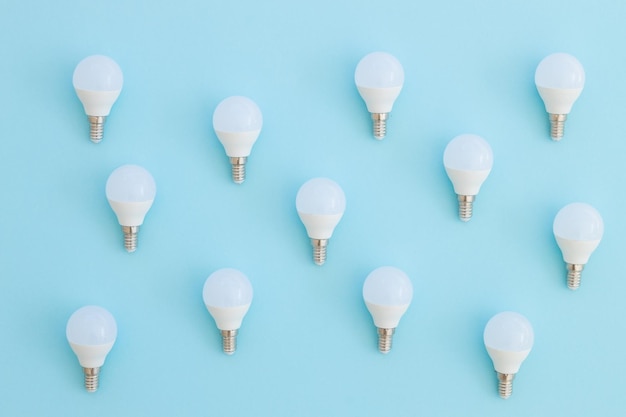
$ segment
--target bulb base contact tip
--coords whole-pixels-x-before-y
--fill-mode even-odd
[[[508,399],[512,393],[513,381],[515,374],[506,374],[497,372],[498,382],[498,388],[499,396],[503,399]]]
[[[236,349],[236,345],[237,329],[233,330],[221,330],[222,342],[223,352],[229,355],[233,355]]]
[[[386,128],[388,113],[371,113],[371,118],[373,122],[373,134],[376,139],[381,140],[386,136]]]
[[[93,392],[97,391],[99,384],[99,377],[100,367],[94,368],[83,368],[84,374],[84,379],[85,387],[88,392]]]
[[[138,238],[139,226],[122,226],[122,230],[124,234],[124,245],[127,252],[130,253],[135,252],[137,248],[137,242]]]
[[[100,143],[103,137],[104,124],[106,117],[104,116],[87,116],[90,124],[90,140],[94,143]]]
[[[378,338],[378,348],[381,353],[386,354],[391,350],[393,337],[395,330],[394,328],[377,328]]]
[[[550,125],[551,137],[554,141],[559,141],[563,138],[564,134],[564,128],[565,122],[567,118],[567,114],[549,114]]]
[[[235,183],[240,184],[245,181],[245,169],[247,157],[230,157],[231,166],[232,170],[232,179]]]
[[[578,289],[580,287],[581,277],[584,266],[583,264],[568,264],[566,265],[567,269],[567,284],[569,289],[574,290]]]
[[[470,220],[473,214],[473,203],[475,199],[475,196],[469,195],[458,195],[459,217],[461,221],[466,222]]]
[[[327,251],[328,239],[315,239],[311,238],[311,243],[313,247],[313,259],[316,264],[321,266],[325,263],[327,255]]]

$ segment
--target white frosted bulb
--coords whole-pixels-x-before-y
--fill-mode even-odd
[[[395,101],[400,93],[404,82],[404,71],[400,62],[393,55],[383,52],[373,52],[362,58],[357,65],[355,72],[355,82],[358,90],[365,103],[373,121],[373,127],[374,137],[379,140],[384,138],[386,134],[386,121]]]
[[[218,138],[224,147],[226,153],[230,160],[232,168],[232,177],[234,182],[240,184],[244,182],[245,178],[245,165],[252,148],[260,133],[263,122],[262,114],[259,108],[254,101],[246,97],[240,96],[231,96],[219,103],[213,114],[213,127]]]
[[[296,198],[296,208],[299,216],[306,229],[313,247],[313,256],[314,262],[318,265],[323,265],[326,259],[326,252],[328,241],[331,237],[335,228],[343,216],[346,206],[345,194],[340,186],[332,180],[327,178],[313,178],[303,184],[298,191]]]
[[[152,176],[145,168],[135,165],[123,165],[112,172],[109,177],[106,184],[106,196],[111,207],[116,214],[120,225],[124,234],[124,241],[125,247],[128,252],[134,252],[137,247],[137,235],[139,230],[139,226],[143,224],[145,216],[152,205],[156,194],[156,185]]]
[[[389,266],[384,266],[376,269],[369,274],[366,279],[363,286],[363,296],[366,306],[372,317],[378,333],[379,349],[380,353],[387,353],[391,350],[392,340],[395,329],[398,325],[401,318],[408,308],[412,300],[413,292],[412,284],[408,276],[401,270],[397,268]]]
[[[105,361],[107,355],[112,348],[117,336],[117,326],[114,318],[110,312],[100,306],[85,306],[75,311],[68,320],[66,328],[66,336],[71,348],[78,358],[80,365],[84,368],[85,388],[90,392],[96,392],[99,382],[99,372]]]
[[[470,134],[462,134],[451,140],[445,148],[443,161],[446,172],[453,185],[458,200],[459,208],[459,216],[462,221],[469,221],[472,216],[475,197],[479,192],[480,188],[490,173],[493,165],[493,152],[488,142],[478,135]]]
[[[95,143],[99,143],[102,139],[105,119],[110,113],[111,108],[117,99],[122,89],[123,83],[123,75],[119,66],[114,60],[109,57],[101,55],[91,55],[79,62],[73,73],[73,85],[77,95],[82,103],[90,123],[90,139]]]
[[[534,335],[532,327],[529,321],[522,315],[518,313],[509,311],[499,313],[492,317],[485,327],[483,336],[486,349],[493,362],[494,367],[498,377],[499,385],[499,395],[504,399],[509,398],[512,392],[512,384],[514,376],[518,372],[521,365],[531,351],[534,341]]]
[[[203,289],[203,300],[209,312],[215,320],[217,328],[220,330],[223,342],[223,351],[227,354],[233,354],[236,349],[236,338],[238,329],[241,327],[242,321],[248,310],[251,304],[253,296],[253,291],[252,286],[246,275],[235,269],[229,268],[225,268],[216,271],[209,276],[205,282]]]
[[[585,73],[582,64],[572,55],[565,53],[554,53],[544,58],[539,64],[535,73],[535,84],[548,112],[551,126],[551,137],[555,140],[559,140],[563,137],[565,121],[574,103],[580,95],[583,89],[585,81]]]
[[[568,287],[573,290],[579,288],[582,271],[590,256],[600,243],[604,230],[603,220],[599,212],[589,204],[581,203],[571,203],[562,208],[555,217],[553,225],[553,232],[558,245],[561,250],[568,271],[567,278]]]

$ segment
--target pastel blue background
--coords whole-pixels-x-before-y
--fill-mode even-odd
[[[8,1],[0,5],[0,175],[3,194],[0,221],[0,414],[7,416],[137,415],[322,416],[421,415],[542,416],[618,415],[625,410],[624,304],[624,154],[626,2],[619,0],[438,1],[199,1]],[[587,83],[566,124],[565,138],[558,144],[549,139],[547,116],[533,83],[534,68],[544,56],[558,50],[575,54],[586,68]],[[482,329],[492,315],[503,310],[518,310],[534,324],[536,345],[515,379],[513,396],[507,402],[497,397],[496,376],[482,343]],[[550,228],[556,211],[573,200],[591,203],[603,214],[606,235],[585,269],[579,292],[566,289],[565,267]],[[116,316],[120,335],[103,368],[98,393],[85,393],[80,366],[65,339],[65,324],[71,313],[86,303],[102,305]],[[108,120],[103,142],[95,146],[88,140],[88,122],[71,84],[72,70],[83,57],[97,53],[111,55],[124,70],[125,87]],[[455,136],[465,132],[483,135],[494,149],[495,166],[476,201],[474,218],[466,225],[457,219],[456,198],[442,166],[443,147]],[[375,329],[361,298],[362,281],[372,269],[387,264],[404,269],[414,282],[415,300],[399,325],[390,355],[377,352]],[[120,229],[103,193],[109,172],[126,162],[144,165],[157,180],[157,198],[141,230],[136,254],[125,253]],[[377,49],[393,53],[404,65],[407,80],[390,118],[386,140],[373,140],[369,115],[353,84],[354,67],[362,56]],[[326,266],[312,264],[310,243],[294,209],[297,187],[313,176],[328,176],[343,185],[348,208],[330,243]],[[231,94],[254,98],[264,113],[264,128],[250,158],[246,183],[232,184],[228,159],[212,130],[211,115],[218,102]],[[220,336],[202,302],[201,291],[206,276],[221,267],[234,267],[249,275],[256,296],[241,329],[235,356],[221,353]]]

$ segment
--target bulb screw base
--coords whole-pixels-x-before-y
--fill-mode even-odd
[[[567,263],[566,268],[567,266],[567,284],[570,290],[575,290],[580,287],[581,277],[584,266],[583,264],[573,264]]]
[[[373,134],[376,139],[381,140],[386,136],[386,128],[388,113],[371,113],[371,118],[373,122]]]
[[[313,247],[313,259],[316,264],[321,266],[325,263],[327,255],[327,251],[328,239],[316,239],[312,238],[311,243]]]
[[[567,114],[554,114],[550,113],[549,115],[551,134],[551,138],[555,141],[559,141],[563,138],[564,134],[564,125],[567,118]]]
[[[381,353],[386,354],[391,350],[393,337],[396,328],[377,328],[378,338],[378,348]]]
[[[90,138],[93,143],[100,143],[103,137],[104,124],[106,117],[104,116],[87,116],[90,124]]]
[[[122,230],[124,234],[124,245],[127,252],[131,253],[136,251],[137,247],[138,234],[139,230],[139,226],[122,226]]]
[[[458,195],[459,217],[461,221],[466,222],[470,220],[473,214],[473,203],[476,197],[472,195]]]
[[[237,329],[233,330],[221,330],[222,341],[222,345],[224,353],[231,355],[235,352],[236,348],[236,343]]]
[[[245,178],[245,165],[248,157],[230,157],[230,161],[232,169],[232,178],[235,183],[240,184],[244,182]]]
[[[504,399],[508,399],[512,393],[512,387],[513,381],[515,374],[506,374],[498,372],[497,371],[497,375],[499,384],[498,388],[499,396]]]
[[[93,392],[97,391],[99,384],[99,377],[100,367],[90,368],[83,368],[84,374],[84,381],[85,387],[88,392]]]

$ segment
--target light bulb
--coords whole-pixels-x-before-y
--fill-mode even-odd
[[[373,129],[374,137],[380,140],[384,138],[386,134],[386,122],[389,114],[392,110],[394,103],[401,91],[404,81],[404,71],[400,62],[393,55],[383,52],[373,52],[362,58],[357,65],[355,72],[355,82],[358,90],[365,103],[373,121]]]
[[[473,209],[473,203],[483,183],[486,179],[491,171],[493,164],[493,152],[487,141],[478,135],[470,134],[462,134],[452,139],[445,148],[443,161],[446,172],[453,185],[458,200],[459,208],[459,216],[461,220],[467,222],[472,217]]]
[[[224,147],[226,153],[230,160],[232,168],[232,178],[235,183],[240,184],[244,182],[245,178],[245,165],[252,148],[260,133],[262,126],[263,120],[261,111],[254,101],[246,97],[238,96],[231,96],[220,102],[214,112],[213,117],[213,127],[218,138]]]
[[[580,95],[583,89],[585,81],[585,74],[583,66],[574,56],[564,53],[554,53],[544,58],[539,64],[535,73],[535,84],[549,114],[551,129],[551,137],[555,140],[559,140],[563,137],[565,121],[574,103]]]
[[[205,282],[203,289],[203,300],[209,312],[215,320],[217,328],[221,331],[223,351],[230,355],[234,353],[236,349],[236,338],[238,330],[241,327],[242,321],[248,310],[251,304],[253,296],[253,289],[251,284],[247,277],[241,272],[235,269],[229,268],[223,268],[212,273]]]
[[[363,286],[363,296],[366,306],[372,317],[378,333],[378,347],[380,352],[385,354],[390,351],[392,344],[392,338],[401,318],[408,308],[411,302],[413,294],[413,290],[411,282],[408,276],[401,270],[397,268],[389,266],[384,266],[373,270],[367,277]]]
[[[555,217],[553,225],[553,232],[558,245],[561,250],[567,269],[567,283],[569,288],[573,290],[579,289],[582,271],[590,256],[597,247],[602,239],[604,228],[602,217],[598,211],[589,204],[581,203],[571,203],[562,208]]]
[[[299,216],[305,227],[313,247],[313,256],[314,262],[318,265],[323,265],[326,260],[326,256],[328,241],[331,237],[335,228],[341,219],[344,213],[346,205],[345,195],[342,189],[337,183],[330,179],[326,178],[313,178],[304,183],[298,191],[296,198],[296,208]]]
[[[73,313],[67,322],[66,331],[66,336],[71,348],[78,358],[80,364],[83,368],[84,373],[85,387],[89,393],[98,390],[100,369],[103,365],[107,355],[112,348],[117,336],[117,326],[114,318],[110,312],[100,306],[84,306]]]
[[[77,95],[83,105],[86,114],[90,123],[90,138],[92,142],[99,143],[102,139],[105,119],[110,113],[111,108],[117,99],[122,89],[123,83],[123,75],[121,70],[117,63],[109,57],[101,55],[93,55],[85,58],[78,64],[73,73],[73,85]]]
[[[156,194],[156,185],[152,176],[145,168],[135,165],[123,165],[112,172],[109,177],[106,184],[106,196],[111,207],[117,216],[120,225],[124,234],[124,243],[125,247],[128,252],[134,252],[137,247],[137,237],[139,230],[139,226],[143,224],[145,216],[152,205]]]
[[[499,394],[501,398],[508,399],[512,393],[512,382],[522,363],[531,351],[534,340],[534,333],[530,323],[522,314],[508,311],[496,314],[488,322],[484,330],[483,338],[486,349],[493,362],[499,383]]]

